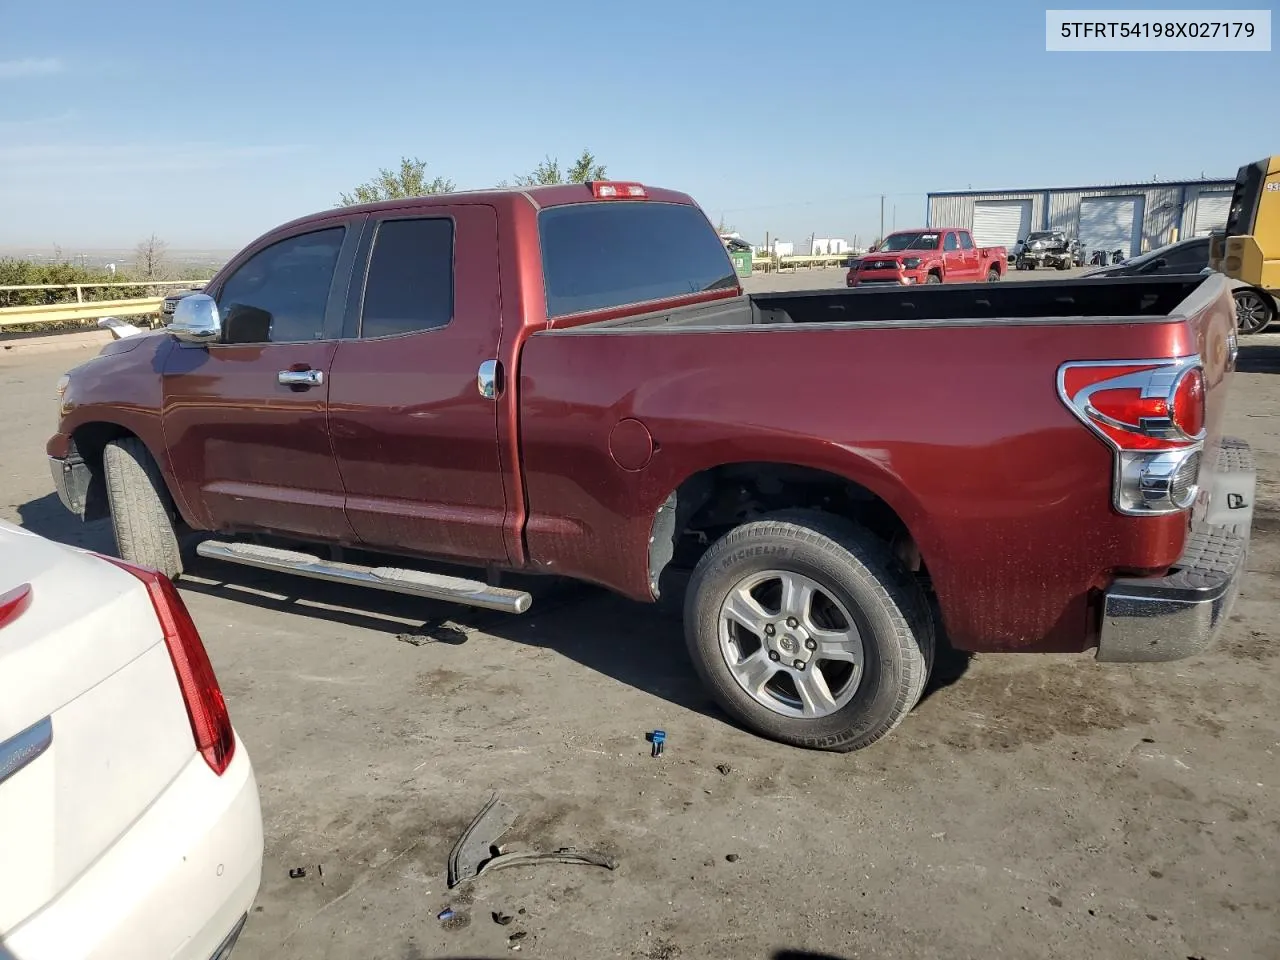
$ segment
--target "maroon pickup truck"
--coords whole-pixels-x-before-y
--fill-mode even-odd
[[[976,247],[969,230],[955,228],[898,231],[888,236],[865,256],[852,262],[846,278],[847,286],[933,284],[999,281],[1007,272],[1007,255],[1004,247]]]
[[[601,585],[638,601],[682,601],[691,660],[718,703],[752,729],[793,744],[839,750],[859,749],[888,733],[917,702],[929,677],[937,627],[969,651],[1096,651],[1099,660],[1169,660],[1203,649],[1229,611],[1248,541],[1254,480],[1248,447],[1219,435],[1236,349],[1232,298],[1219,275],[744,295],[716,230],[687,195],[637,184],[599,183],[429,197],[333,210],[286,224],[246,247],[198,294],[181,299],[168,329],[115,341],[60,382],[60,426],[46,447],[61,500],[84,519],[111,515],[122,556],[179,575],[188,534],[202,557],[520,613],[532,600],[500,572],[559,575]]]

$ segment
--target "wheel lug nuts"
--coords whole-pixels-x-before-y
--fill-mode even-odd
[[[798,627],[798,620],[793,617],[789,617],[786,622],[788,627],[793,628]]]
[[[812,639],[807,639],[805,642],[805,647],[811,651],[816,650],[817,646],[816,642]]]
[[[773,636],[775,633],[775,627],[771,624],[765,626],[765,634],[768,636]]]
[[[769,660],[776,662],[780,660],[780,656],[777,651],[770,650],[768,653]]]
[[[799,671],[803,671],[805,669],[805,665],[804,661],[796,659],[793,663],[794,668]]]

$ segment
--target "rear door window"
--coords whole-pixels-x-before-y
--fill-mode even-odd
[[[974,248],[970,233],[962,232],[958,234],[961,247],[965,250],[970,250]]]
[[[958,249],[959,245],[956,238],[956,234],[952,232],[948,232],[945,236],[944,245],[944,251],[954,251]]]
[[[582,312],[662,300],[712,290],[735,288],[739,285],[725,246],[700,209],[691,205],[629,200],[573,204],[545,209],[538,215],[548,317],[554,318]]]
[[[451,321],[453,313],[453,260],[454,226],[450,218],[389,219],[378,225],[370,258],[361,316],[361,337],[368,338],[392,336],[441,328]]]

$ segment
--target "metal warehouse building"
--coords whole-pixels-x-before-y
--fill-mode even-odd
[[[1121,249],[1130,257],[1181,238],[1209,233],[1225,226],[1234,180],[1200,180],[1192,181],[987,192],[960,191],[928,194],[928,226],[935,227],[953,226],[971,229],[977,244],[1012,246],[1033,231],[1056,229],[1079,239],[1085,251]]]

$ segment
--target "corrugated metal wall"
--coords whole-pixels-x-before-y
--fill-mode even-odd
[[[937,196],[929,196],[929,226],[937,228],[944,227],[957,227],[972,229],[974,218],[974,210],[975,202],[981,200],[1031,200],[1031,230],[1041,229],[1043,210],[1044,191],[1036,192],[1018,192]]]
[[[1081,200],[1085,198],[1115,196],[1134,196],[1142,198],[1143,222],[1141,232],[1141,247],[1145,251],[1172,241],[1172,230],[1180,225],[1182,186],[1162,184],[1142,189],[1126,188],[1103,188],[1053,192],[1050,197],[1049,219],[1050,229],[1060,229],[1073,236],[1078,233]]]
[[[1032,204],[1031,230],[1060,229],[1073,236],[1078,233],[1081,199],[1088,197],[1117,196],[1138,196],[1143,198],[1142,249],[1148,250],[1172,241],[1175,227],[1179,238],[1192,235],[1195,219],[1196,200],[1200,192],[1231,189],[1233,181],[1214,181],[1201,183],[1165,183],[1135,186],[1080,188],[1076,189],[929,195],[929,225],[934,227],[949,226],[972,228],[975,200],[1030,200]],[[1048,197],[1047,221],[1044,199]]]

